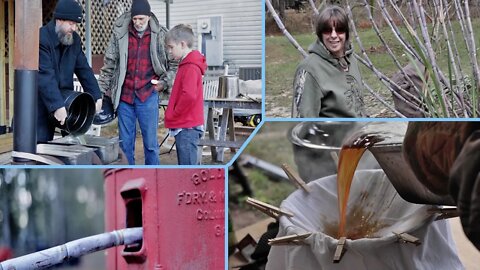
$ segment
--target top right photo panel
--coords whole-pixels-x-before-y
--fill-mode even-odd
[[[265,110],[267,118],[468,118],[479,116],[479,87],[480,74],[477,51],[480,34],[480,1],[442,0],[423,1],[405,0],[335,0],[265,0],[265,67],[266,71],[265,86]]]

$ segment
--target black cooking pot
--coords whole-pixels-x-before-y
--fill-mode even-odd
[[[64,98],[66,111],[67,111],[67,117],[64,124],[60,126],[60,122],[51,114],[51,120],[56,126],[68,133],[75,136],[85,134],[89,129],[93,122],[94,117],[95,113],[95,102],[93,98],[89,93],[83,92],[71,91],[65,90],[61,92]]]

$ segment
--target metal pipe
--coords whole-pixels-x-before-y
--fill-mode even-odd
[[[14,74],[14,145],[13,150],[19,152],[36,153],[36,129],[37,99],[37,81],[39,61],[39,29],[41,25],[42,1],[38,0],[34,1],[20,0],[15,2],[15,50],[14,65],[15,69]],[[14,162],[23,163],[28,163],[29,160],[18,158],[14,158]]]
[[[139,227],[140,228],[129,228],[105,233],[87,237],[72,241],[65,244],[54,247],[41,251],[30,254],[5,261],[0,263],[0,270],[32,270],[47,269],[71,259],[80,257],[84,255],[99,251],[116,246],[123,245],[130,245],[142,240],[143,236],[143,228]]]
[[[36,154],[36,131],[37,119],[36,115],[37,111],[37,86],[38,70],[16,70],[14,72],[14,79],[15,91],[14,100],[13,147],[14,152],[22,152]],[[13,159],[15,163],[32,163],[31,160],[15,157]]]
[[[88,62],[91,67],[92,65],[92,48],[91,29],[91,0],[86,0],[85,6],[86,4],[85,15],[86,13],[85,20],[86,24],[85,26],[86,30],[85,31],[86,39],[85,43],[86,53],[86,57]]]
[[[169,29],[170,29],[170,0],[165,0],[166,4],[166,28]]]

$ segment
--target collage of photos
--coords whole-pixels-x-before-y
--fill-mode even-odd
[[[65,270],[237,270],[336,270],[351,269],[380,270],[453,269],[480,270],[480,69],[479,65],[480,1],[358,0],[5,0],[0,1],[0,270],[60,269]]]

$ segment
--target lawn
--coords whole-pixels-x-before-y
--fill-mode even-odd
[[[279,167],[284,163],[296,171],[297,167],[294,161],[293,147],[287,137],[291,127],[299,123],[297,122],[268,122],[263,124],[261,128],[242,153],[242,155],[247,154],[266,161]],[[248,167],[243,167],[243,171],[247,176],[249,185],[253,191],[253,197],[264,202],[277,206],[292,192],[296,189],[294,185],[287,181],[269,177],[265,172],[249,165]],[[239,203],[229,203],[230,208],[229,211],[232,217],[235,229],[239,229],[260,220],[267,218],[268,216],[259,211],[253,209],[245,203],[246,197],[236,197]],[[229,180],[229,194],[234,194],[240,192],[240,186]],[[230,200],[232,201],[231,195]]]
[[[265,37],[266,51],[266,117],[290,117],[293,78],[297,65],[302,59],[301,55],[283,35],[270,35]],[[389,77],[399,70],[387,52],[373,28],[359,29],[358,35],[368,56],[376,68]],[[370,70],[363,65],[359,64],[364,81],[391,104],[393,104],[390,92]],[[460,55],[463,74],[471,75],[470,61],[464,45],[462,33],[459,28],[459,23],[453,22],[455,38]],[[409,61],[402,47],[388,27],[382,27],[381,33],[402,65],[406,65]],[[365,98],[369,115],[375,117],[395,117],[392,113],[368,92]],[[444,38],[439,38],[432,44],[441,70],[448,76],[447,49]],[[311,43],[315,41],[316,36],[310,33],[293,35],[299,44],[306,50]],[[476,37],[480,36],[480,23],[480,19],[474,19],[472,22]],[[356,53],[361,53],[356,39],[353,43]],[[352,33],[350,39],[355,39]],[[405,29],[401,30],[405,33]]]

